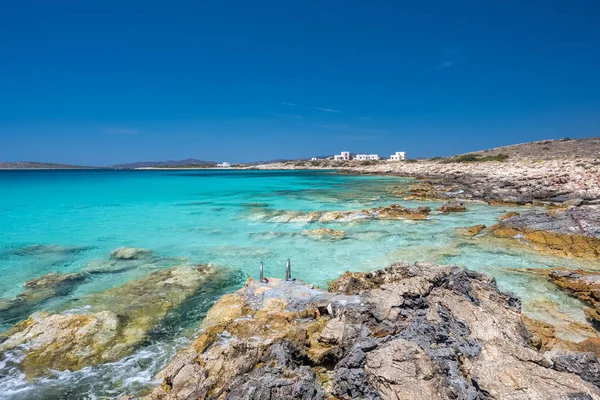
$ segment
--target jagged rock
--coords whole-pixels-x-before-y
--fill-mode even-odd
[[[147,257],[151,254],[151,250],[137,248],[121,247],[110,252],[110,257],[115,260],[135,260]]]
[[[300,282],[283,282],[274,278],[265,283],[249,280],[244,288],[232,295],[225,296],[209,311],[203,333],[190,348],[180,353],[159,375],[163,382],[148,399],[285,399],[289,398],[386,399],[504,399],[515,394],[528,399],[600,399],[593,359],[565,359],[555,364],[528,345],[531,336],[521,321],[520,301],[511,295],[499,292],[492,278],[456,267],[419,262],[413,265],[397,263],[382,271],[363,273],[347,273],[331,284],[328,292],[313,289]]]
[[[543,212],[530,212],[504,219],[497,224],[489,228],[488,232],[494,237],[517,239],[540,250],[554,254],[596,259],[600,256],[600,206],[582,206],[572,208],[566,211],[551,214]]]
[[[24,358],[20,365],[28,378],[43,375],[48,369],[73,371],[91,365],[118,360],[130,353],[148,338],[149,334],[171,309],[176,308],[199,291],[202,287],[215,288],[222,286],[231,278],[230,273],[211,266],[202,265],[193,267],[177,267],[152,273],[146,277],[100,293],[88,295],[71,306],[89,308],[85,313],[75,312],[66,312],[62,314],[35,314],[0,335],[0,353],[23,348]]]
[[[17,321],[31,313],[37,306],[52,298],[69,294],[75,287],[85,279],[85,274],[79,273],[57,274],[59,273],[50,273],[37,278],[30,280],[25,283],[25,290],[13,299],[0,299],[0,320],[7,321]]]
[[[466,207],[465,207],[463,202],[457,201],[451,201],[445,203],[436,210],[439,211],[443,213],[458,212],[462,212],[466,211]]]
[[[303,230],[301,233],[310,237],[320,239],[339,240],[344,238],[347,232],[340,230],[335,230],[328,228],[320,228],[313,230]]]

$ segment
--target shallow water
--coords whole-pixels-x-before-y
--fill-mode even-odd
[[[410,184],[412,180],[392,177],[352,176],[320,171],[0,171],[0,297],[11,298],[19,294],[25,281],[52,272],[67,273],[105,265],[111,250],[124,246],[145,248],[154,251],[151,261],[134,262],[118,272],[94,274],[63,297],[51,299],[35,307],[33,311],[65,309],[72,300],[91,292],[101,291],[143,276],[154,270],[181,264],[209,263],[242,271],[245,276],[257,277],[259,261],[264,261],[266,276],[283,277],[287,258],[291,258],[294,277],[323,286],[347,270],[359,271],[383,268],[398,260],[421,260],[457,264],[496,276],[500,289],[513,291],[524,300],[524,311],[537,316],[539,299],[556,302],[560,311],[577,321],[585,321],[580,303],[541,280],[527,275],[511,272],[510,268],[546,268],[555,266],[597,268],[598,264],[547,256],[518,247],[505,247],[483,241],[466,239],[455,233],[454,228],[484,223],[489,226],[510,209],[467,203],[468,212],[447,215],[433,214],[425,221],[358,221],[328,224],[285,222],[293,212],[361,209],[396,203],[412,207],[427,205],[437,207],[441,203],[404,201],[390,194],[390,186]],[[232,286],[197,300],[196,304],[165,321],[146,346],[124,360],[72,373],[66,372],[31,383],[22,379],[14,359],[4,358],[0,363],[0,398],[83,398],[116,397],[128,393],[142,393],[152,387],[153,378],[179,347],[188,343],[206,310],[222,292],[234,290],[241,282],[232,282]],[[325,227],[347,231],[346,239],[337,241],[321,240],[302,235],[301,230]],[[7,329],[15,320],[0,317],[0,330]],[[40,244],[52,247],[27,247]]]

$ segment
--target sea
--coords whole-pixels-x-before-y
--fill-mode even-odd
[[[576,267],[593,268],[582,261],[545,255],[524,246],[502,245],[482,239],[469,239],[459,233],[458,228],[480,224],[493,225],[502,214],[519,209],[469,202],[465,213],[433,213],[425,220],[351,220],[327,223],[290,222],[290,217],[313,211],[360,210],[397,203],[409,207],[428,206],[435,210],[442,202],[405,201],[398,193],[417,181],[408,177],[342,175],[335,171],[295,170],[287,171],[231,170],[7,170],[0,173],[0,300],[8,301],[23,292],[25,282],[49,273],[67,273],[83,271],[108,262],[111,251],[123,247],[143,248],[152,251],[152,261],[140,261],[133,268],[91,275],[72,290],[38,304],[27,312],[64,312],[72,301],[143,277],[154,270],[180,265],[210,264],[237,271],[229,285],[212,292],[179,317],[167,319],[137,351],[121,360],[76,371],[54,371],[41,378],[27,380],[18,367],[23,357],[16,353],[0,354],[0,399],[101,399],[146,394],[159,383],[155,377],[177,351],[187,346],[199,334],[198,327],[207,310],[220,295],[241,288],[247,278],[257,278],[261,261],[266,276],[283,278],[288,259],[294,278],[326,288],[328,283],[346,271],[364,271],[384,268],[396,261],[426,261],[456,265],[489,274],[495,278],[500,289],[513,292],[522,299],[524,312],[553,323],[564,314],[577,321],[585,322],[581,303],[559,291],[540,277],[522,272],[527,268]],[[326,227],[347,232],[341,241],[312,236],[302,231]],[[4,315],[0,314],[0,331],[4,331],[29,315]]]

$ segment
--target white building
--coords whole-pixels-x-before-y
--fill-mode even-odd
[[[350,160],[350,152],[346,151],[342,151],[340,155],[334,155],[334,160],[341,161],[346,161]]]
[[[315,157],[311,158],[311,161],[316,161],[317,159],[318,158]]]
[[[396,152],[395,154],[391,155],[389,160],[392,161],[402,161],[406,160],[406,152]]]
[[[228,162],[224,162],[216,165],[218,166],[216,167],[221,168],[230,168],[231,166],[232,165]]]
[[[357,154],[355,159],[358,160],[378,160],[381,158],[376,154]]]

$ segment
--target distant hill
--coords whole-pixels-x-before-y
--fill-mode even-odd
[[[39,162],[0,162],[0,169],[92,169],[97,167],[91,167],[74,165],[64,164],[47,163]]]
[[[112,165],[111,168],[133,169],[137,168],[158,167],[175,167],[179,166],[184,167],[192,166],[196,165],[201,166],[212,165],[216,165],[218,162],[200,160],[192,158],[181,160],[154,161],[138,162],[126,164],[122,164]]]
[[[486,150],[469,153],[470,154],[485,156],[497,156],[501,154],[507,155],[509,159],[513,160],[518,159],[555,159],[578,158],[600,158],[600,137],[593,138],[573,139],[568,138],[553,140],[546,140],[505,146]]]

